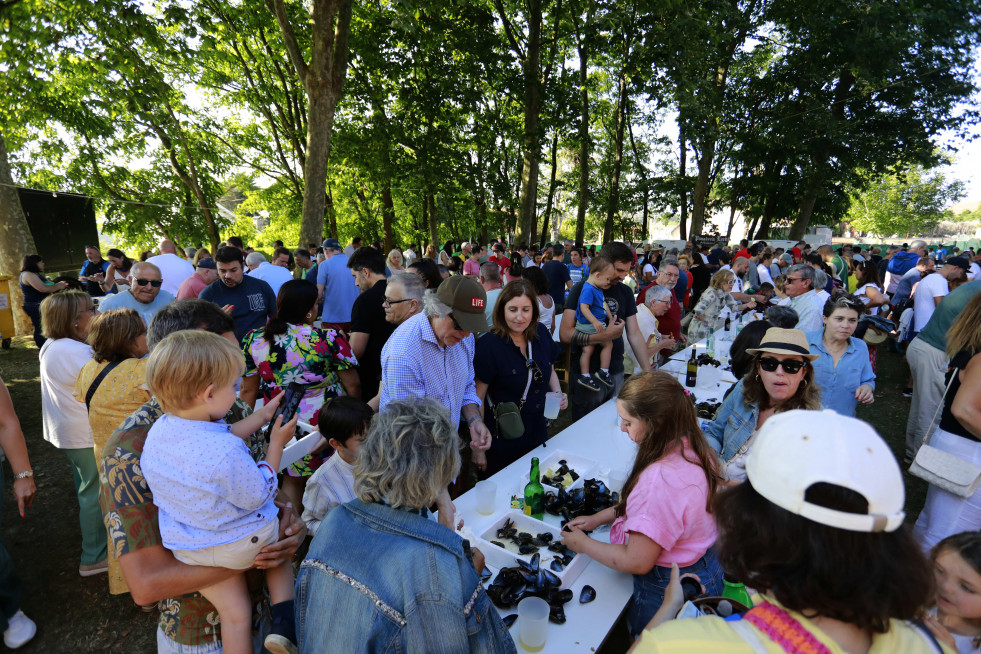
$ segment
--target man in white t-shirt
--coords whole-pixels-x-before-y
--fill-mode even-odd
[[[158,255],[148,258],[147,261],[155,265],[160,271],[162,283],[162,290],[176,297],[182,282],[194,273],[194,268],[192,264],[178,256],[175,244],[167,238],[160,242]]]
[[[919,332],[924,328],[932,316],[936,307],[949,291],[949,282],[964,278],[969,267],[968,259],[961,257],[954,257],[947,260],[945,264],[937,271],[923,278],[916,287],[914,294],[914,332]]]

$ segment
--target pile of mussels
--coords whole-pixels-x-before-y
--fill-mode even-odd
[[[557,492],[547,491],[544,496],[544,509],[548,513],[562,518],[562,526],[574,518],[583,515],[590,515],[596,513],[619,503],[619,493],[610,491],[606,484],[598,479],[586,479],[583,487],[567,491],[560,487]]]
[[[540,566],[540,556],[537,552],[531,558],[531,563],[516,558],[517,567],[504,568],[500,570],[490,586],[485,590],[493,603],[500,608],[508,608],[516,605],[526,597],[538,597],[546,601],[550,608],[549,621],[562,625],[566,620],[564,604],[572,600],[574,594],[571,589],[561,589],[561,581],[554,573]],[[580,602],[585,603],[595,599],[595,590],[586,585],[580,597]],[[507,616],[504,620],[509,627],[517,616]]]

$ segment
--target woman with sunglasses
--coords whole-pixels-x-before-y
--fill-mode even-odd
[[[774,414],[795,409],[817,410],[821,408],[821,393],[815,381],[814,369],[811,363],[819,356],[811,354],[806,335],[799,330],[771,327],[766,332],[759,347],[745,350],[754,357],[752,367],[733,389],[717,412],[714,421],[705,426],[705,437],[726,465],[726,477],[731,483],[745,480],[745,458],[759,429]]]
[[[741,304],[730,294],[736,279],[732,270],[720,270],[713,275],[710,285],[702,294],[693,311],[693,315],[688,328],[688,336],[689,342],[694,343],[705,338],[715,330],[715,325],[725,307],[734,313],[756,307],[755,301],[751,300],[747,303]]]
[[[843,415],[854,417],[857,403],[870,404],[874,402],[875,375],[870,360],[868,347],[864,341],[853,336],[861,316],[865,311],[865,305],[855,295],[843,294],[832,300],[828,300],[823,311],[824,329],[807,333],[811,353],[817,356],[813,363],[816,382],[822,390],[822,403],[824,408],[831,409]]]
[[[504,287],[494,307],[492,329],[477,341],[474,358],[476,390],[480,398],[484,421],[493,436],[491,447],[487,451],[473,450],[473,461],[483,478],[489,477],[547,440],[547,421],[544,415],[545,396],[547,392],[561,392],[560,382],[552,364],[562,352],[546,327],[539,322],[538,296],[530,282],[523,279],[511,282]],[[524,432],[516,436],[512,433],[504,433],[496,418],[494,406],[501,407],[502,403],[513,403],[518,406]],[[567,397],[563,393],[560,408],[567,408]]]

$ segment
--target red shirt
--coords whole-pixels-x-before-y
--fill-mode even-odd
[[[748,259],[751,258],[747,248],[744,248],[740,250],[734,255],[733,260],[737,258],[744,257]]]
[[[800,261],[802,258],[802,252],[800,248],[795,246],[795,247],[791,248],[791,251],[794,256],[796,262]]]
[[[208,285],[203,278],[196,273],[194,273],[182,282],[178,290],[177,299],[193,298],[197,298],[202,290]]]
[[[672,288],[671,290],[671,305],[665,314],[658,318],[658,330],[663,335],[669,335],[676,340],[680,339],[681,331],[681,306],[678,302]],[[636,304],[639,306],[645,302],[646,298],[646,292],[659,284],[655,281],[642,289],[638,295]]]

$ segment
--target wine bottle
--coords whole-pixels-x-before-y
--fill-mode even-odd
[[[687,365],[686,386],[695,388],[697,380],[697,370],[698,366],[695,347],[692,347],[692,353]]]
[[[731,318],[728,314],[725,319],[725,323],[724,326],[725,330],[728,334],[731,328]]]
[[[538,520],[542,520],[544,516],[544,489],[540,482],[539,464],[539,460],[536,456],[532,460],[528,483],[524,489],[524,513]]]

